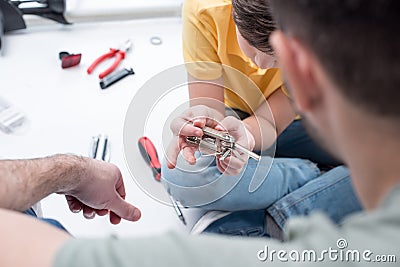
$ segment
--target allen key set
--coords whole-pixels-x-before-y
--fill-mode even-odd
[[[250,157],[258,161],[259,161],[261,157],[255,153],[236,143],[235,138],[224,131],[220,131],[213,129],[209,127],[202,128],[203,134],[202,138],[195,136],[190,136],[185,138],[187,143],[192,145],[197,146],[201,149],[212,151],[214,156],[220,156],[219,160],[222,161],[226,158],[233,155],[234,156],[239,157],[239,152],[247,154]]]

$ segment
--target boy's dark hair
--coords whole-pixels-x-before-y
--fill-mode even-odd
[[[248,43],[256,48],[261,51],[269,54],[273,54],[273,50],[269,43],[269,39],[270,35],[276,28],[271,15],[269,5],[265,0],[232,0],[232,6],[233,8],[232,13],[234,21],[240,33],[243,37]]]
[[[318,58],[330,79],[335,83],[344,96],[354,103],[375,114],[400,119],[400,0],[269,0],[273,11],[275,21],[280,29],[304,43]]]

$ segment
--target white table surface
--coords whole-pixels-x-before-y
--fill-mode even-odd
[[[125,113],[132,98],[141,85],[154,75],[168,68],[182,63],[181,46],[181,23],[180,18],[123,21],[117,22],[77,23],[69,27],[54,24],[40,25],[6,35],[3,54],[0,58],[0,95],[23,111],[29,120],[30,124],[26,132],[20,135],[6,135],[0,131],[0,158],[24,158],[39,157],[63,152],[87,155],[91,137],[101,133],[108,134],[111,144],[111,161],[121,169],[127,190],[127,199],[142,209],[142,219],[137,223],[123,222],[117,226],[113,226],[103,217],[88,221],[80,214],[71,214],[62,195],[52,195],[41,201],[45,216],[59,219],[71,233],[77,236],[103,236],[112,234],[122,236],[155,234],[172,229],[185,230],[171,207],[163,205],[149,197],[136,186],[126,166],[123,154],[122,134]],[[128,77],[106,90],[100,90],[98,76],[99,70],[104,69],[110,62],[100,66],[93,75],[87,75],[86,70],[92,61],[111,47],[114,47],[129,38],[133,41],[134,46],[121,65],[133,68],[136,74]],[[57,54],[61,51],[84,54],[80,66],[63,70]],[[168,109],[173,109],[175,105],[165,104],[165,113],[152,122],[156,129],[158,124],[161,130],[163,117],[168,115]],[[151,45],[149,39],[153,36],[160,36],[164,42],[159,46]],[[187,99],[186,89],[178,97],[174,97],[178,106]],[[148,136],[155,139],[156,147],[160,145],[158,139],[159,134],[157,130]],[[152,180],[150,169],[147,174]]]

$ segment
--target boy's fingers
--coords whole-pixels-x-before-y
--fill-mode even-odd
[[[178,156],[180,151],[179,144],[179,137],[175,136],[169,145],[167,149],[166,155],[167,165],[168,168],[171,169],[175,168]]]
[[[220,172],[224,174],[225,174],[225,172],[227,168],[227,164],[222,161],[219,161],[217,158],[218,162],[217,160],[217,166]]]
[[[183,148],[182,153],[183,158],[190,164],[192,164],[192,165],[196,163],[196,159],[194,155],[196,150],[194,147],[190,147],[188,146]]]
[[[171,124],[170,128],[173,134],[177,136],[179,135],[186,136],[201,136],[202,134],[201,128],[194,126],[193,123],[181,117],[174,119]]]
[[[229,167],[227,168],[234,169],[242,169],[245,163],[244,161],[238,158],[234,157],[227,157],[223,162]]]

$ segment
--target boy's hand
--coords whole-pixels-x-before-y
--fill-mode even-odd
[[[203,135],[202,128],[206,126],[214,128],[218,125],[218,121],[222,120],[223,116],[215,110],[203,105],[197,105],[199,106],[194,106],[185,111],[181,116],[173,120],[170,127],[174,136],[167,150],[166,158],[167,160],[168,168],[172,169],[175,168],[178,156],[181,150],[183,158],[191,164],[195,164],[196,160],[194,154],[197,149],[197,147],[187,144],[185,138],[189,136],[195,136],[200,137]]]
[[[215,129],[228,132],[232,136],[235,138],[235,143],[238,144],[251,151],[253,150],[255,145],[255,141],[253,136],[247,129],[242,121],[235,118],[236,117],[228,116],[221,121],[220,124],[215,127]],[[237,150],[237,156],[230,156],[221,161],[217,156],[217,166],[220,171],[226,175],[235,175],[239,174],[245,165],[249,158],[248,155]]]
[[[172,122],[171,127],[174,137],[169,146],[167,153],[167,159],[168,167],[171,169],[175,167],[178,155],[182,150],[182,157],[191,164],[195,164],[196,160],[194,154],[198,148],[187,143],[184,139],[188,136],[193,136],[202,137],[203,133],[201,129],[205,126],[219,130],[226,131],[235,138],[236,142],[249,150],[253,150],[255,143],[253,135],[247,130],[243,122],[233,117],[228,117],[224,118],[220,113],[206,106],[195,106],[190,108]],[[228,157],[222,161],[219,161],[217,156],[217,168],[223,173],[229,175],[236,175],[242,170],[248,159],[248,155],[241,153],[238,151],[239,157],[234,156]]]

